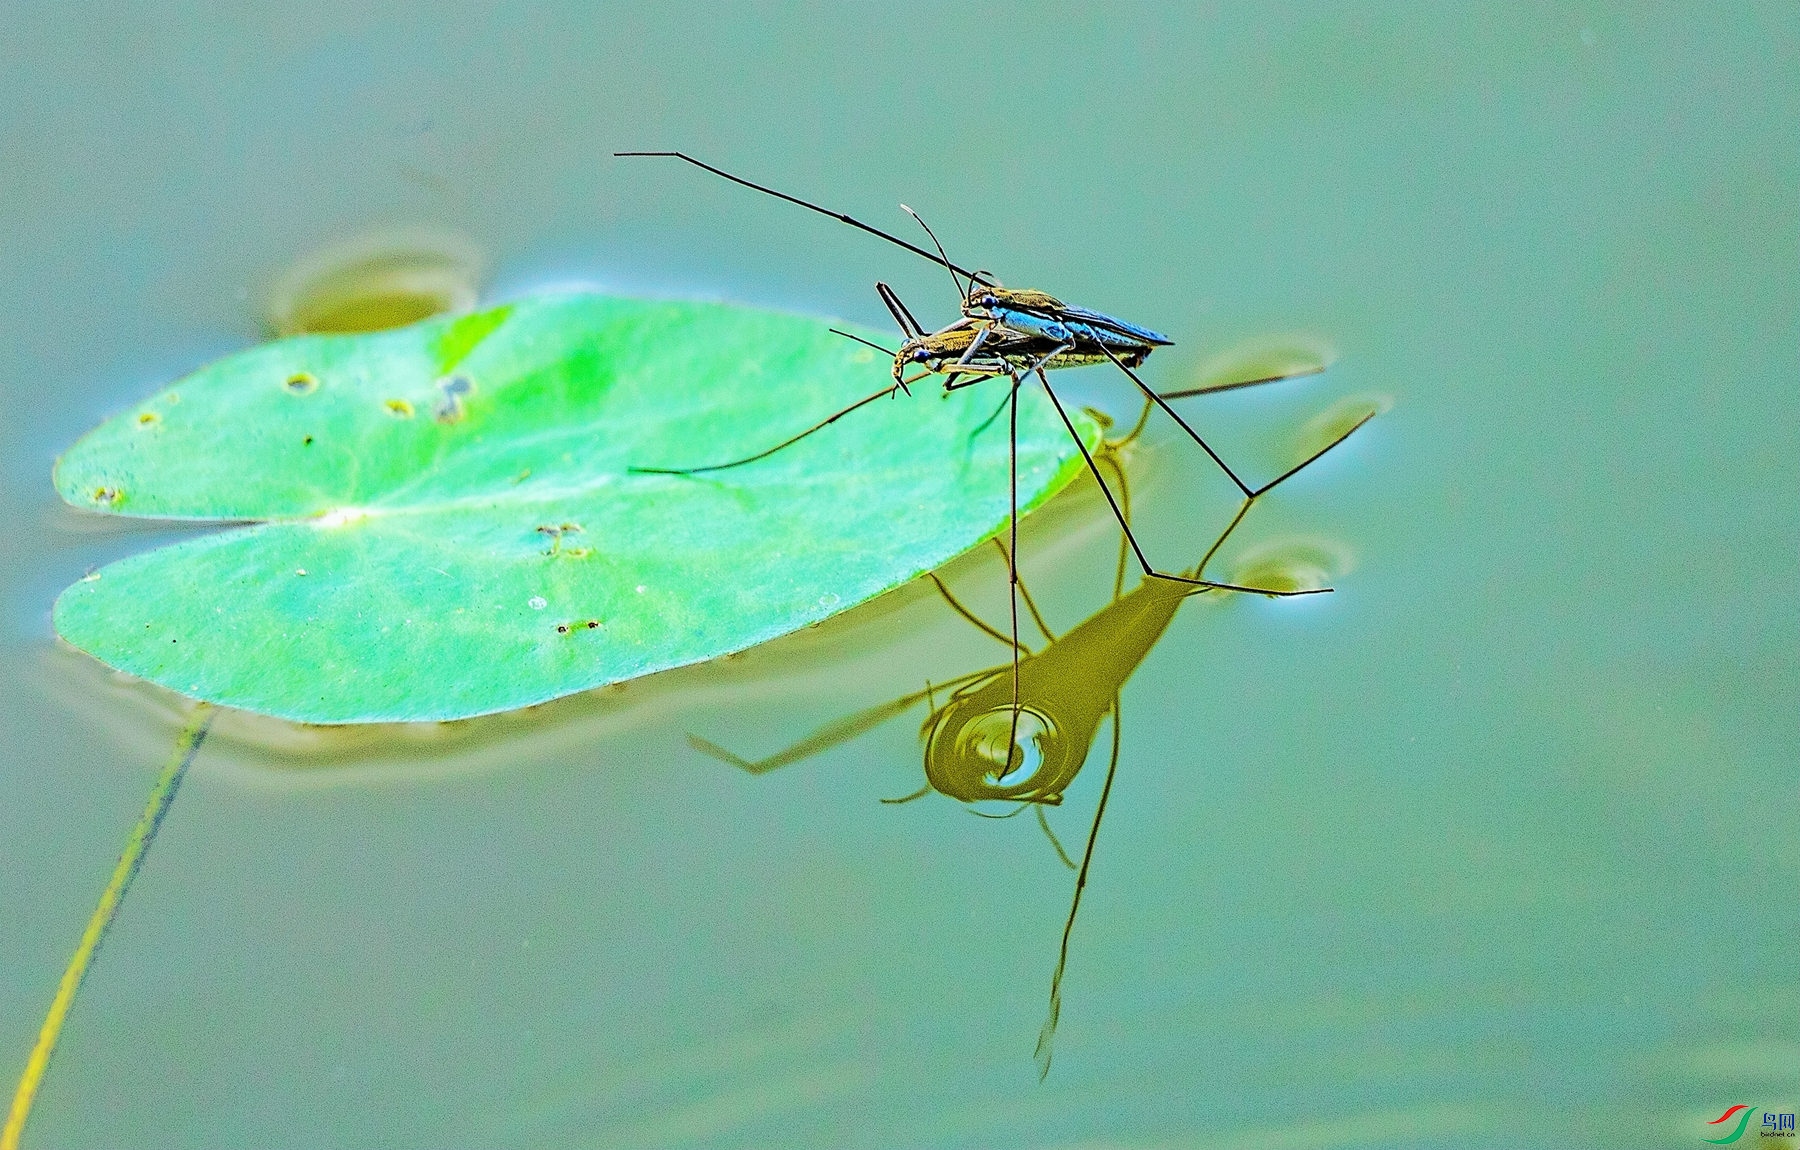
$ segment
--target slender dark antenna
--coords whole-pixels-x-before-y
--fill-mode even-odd
[[[664,151],[628,151],[614,153],[614,157],[657,157],[676,158],[738,184],[830,217],[893,243],[935,263],[942,263],[951,270],[975,281],[986,284],[990,282],[980,275],[959,267],[918,246],[847,215],[775,190],[734,175],[680,152]]]
[[[931,239],[947,269],[953,268],[942,244],[919,214],[903,202],[900,207],[917,221]],[[972,292],[973,280],[966,289],[957,278],[955,272],[951,271],[953,285],[960,301]]]
[[[864,345],[891,357],[897,356],[898,352],[886,348],[880,345],[851,333],[834,328],[828,328],[828,332],[847,338]]]

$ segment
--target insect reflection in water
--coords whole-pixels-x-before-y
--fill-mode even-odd
[[[964,803],[983,817],[1010,818],[1030,807],[1062,862],[1078,873],[1050,986],[1048,1011],[1034,1052],[1042,1078],[1048,1075],[1061,1005],[1060,991],[1073,931],[1121,753],[1121,688],[1166,631],[1183,602],[1192,595],[1241,593],[1210,586],[1146,577],[1128,593],[1123,589],[1129,542],[1122,535],[1110,603],[1060,636],[1052,631],[1021,580],[1017,588],[1045,644],[1035,651],[1019,643],[1016,669],[1013,661],[959,676],[839,719],[774,755],[751,761],[694,734],[687,737],[696,749],[757,775],[806,759],[859,736],[925,702],[931,708],[921,728],[926,784],[914,793],[884,802],[906,803],[936,792]],[[1103,722],[1110,718],[1110,746],[1106,772],[1079,863],[1071,858],[1049,825],[1043,808],[1057,805],[1086,762]],[[1258,499],[1341,443],[1376,414],[1370,409],[1351,418],[1327,443],[1262,490],[1243,500],[1231,521],[1186,576],[1199,580]],[[1312,572],[1263,565],[1252,585],[1274,597],[1320,590]],[[965,606],[935,574],[926,575],[950,607],[979,630],[1011,649],[1015,640]],[[1131,433],[1096,454],[1096,462],[1110,470],[1127,516],[1130,501],[1118,450],[1142,432],[1142,416]],[[992,802],[1014,803],[1012,810],[998,815],[972,805]],[[997,537],[992,542],[1010,571],[1012,558]]]

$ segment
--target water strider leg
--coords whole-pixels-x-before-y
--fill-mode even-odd
[[[878,801],[884,804],[893,805],[898,805],[914,801],[931,793],[932,788],[929,783],[916,791],[897,798],[883,798]]]
[[[925,334],[924,329],[887,283],[878,281],[875,285],[878,295],[908,340]]]
[[[1235,390],[1320,374],[1326,370],[1324,366],[1315,366],[1280,374],[1233,382],[1192,388],[1158,394],[1161,399],[1168,400]]]
[[[952,366],[944,381],[943,386],[946,392],[957,390],[960,376],[970,373],[959,369],[972,363],[975,354],[986,340],[992,329],[983,325],[977,333],[964,353]],[[978,434],[991,421],[991,417],[970,435]]]
[[[922,700],[930,698],[934,689],[959,686],[991,674],[992,670],[983,670],[945,681],[925,690],[911,693],[828,723],[803,739],[777,753],[759,760],[748,760],[708,740],[690,733],[686,738],[694,749],[752,774],[763,774],[819,754],[839,744],[855,738],[905,712]]]
[[[1295,590],[1284,590],[1250,587],[1174,574],[1157,570],[1149,562],[1091,454],[1075,429],[1059,399],[1051,388],[1045,373],[1039,368],[1037,375],[1101,489],[1146,577],[1158,578],[1205,588],[1261,594],[1276,597],[1289,597],[1330,592],[1330,588]],[[1296,472],[1296,467],[1274,482],[1279,482]],[[1246,489],[1247,498],[1253,498],[1256,493]]]
[[[1072,870],[1078,869],[1076,864],[1072,861],[1051,827],[1044,812],[1044,804],[1040,802],[1033,804],[1040,828],[1049,840],[1059,858],[1065,866]]]
[[[1140,389],[1147,399],[1161,408],[1194,440],[1239,489],[1247,497],[1252,494],[1252,490],[1205,440],[1159,395],[1155,392],[1134,372],[1103,342],[1098,342],[1098,346],[1114,364]]]
[[[1118,495],[1122,518],[1128,523],[1131,512],[1129,485],[1126,474],[1115,453],[1110,450],[1102,454],[1101,459],[1110,469],[1118,486]],[[1123,596],[1123,586],[1129,552],[1126,537],[1122,534],[1119,544],[1112,601],[1117,601]],[[1121,442],[1129,442],[1141,428],[1141,420],[1139,428]],[[1108,443],[1109,449],[1115,445]],[[1150,408],[1146,404],[1146,413]]]
[[[1100,343],[1101,350],[1126,374],[1145,396],[1147,401],[1163,409],[1218,465],[1239,488],[1246,497],[1266,491],[1274,484],[1267,484],[1253,491],[1213,450],[1185,420],[1167,404],[1167,400],[1234,390],[1320,374],[1325,367],[1310,367],[1286,373],[1227,383],[1162,393],[1155,392],[1104,344]],[[1139,430],[1144,426],[1140,418]]]
[[[984,325],[977,331],[968,348],[953,366],[961,367],[971,362],[977,352],[992,332],[993,328]]]
[[[727,469],[765,459],[823,429],[844,416],[878,399],[892,395],[903,386],[897,383],[882,389],[854,403],[810,427],[804,431],[768,449],[746,457],[725,463],[683,468],[628,466],[627,473],[642,474],[691,475]]]
[[[1112,736],[1109,763],[1078,872],[1070,909],[1061,938],[1059,957],[1054,970],[1050,991],[1047,1018],[1040,1032],[1034,1055],[1040,1069],[1040,1081],[1047,1077],[1052,1060],[1054,1035],[1060,1015],[1060,985],[1065,972],[1071,935],[1090,871],[1099,829],[1106,809],[1120,756],[1121,724],[1120,695],[1115,692],[1111,709]]]
[[[1315,452],[1273,480],[1259,488],[1245,498],[1224,533],[1220,535],[1208,549],[1194,573],[1195,579],[1203,579],[1206,566],[1210,563],[1224,542],[1242,521],[1256,500],[1283,482],[1297,474],[1346,440],[1352,434],[1374,417],[1375,413],[1371,411]]]
[[[1011,771],[1013,754],[1017,747],[1017,734],[1020,709],[1020,666],[1018,614],[1017,532],[1018,527],[1017,472],[1017,424],[1020,377],[1016,375],[1011,378],[1009,397],[1009,533],[1011,545],[1007,563],[1008,570],[1011,635],[1013,647],[1011,672],[1012,684],[1012,701],[1007,748],[1007,760],[1003,774]]]
[[[1021,577],[1017,581],[1020,594],[1036,626],[1047,642],[1054,643],[1057,637],[1048,627]],[[1008,568],[1012,569],[1012,558],[997,536],[991,540],[999,551]]]
[[[1018,642],[1018,623],[1019,583],[1016,558],[1018,554],[1017,444],[1018,393],[1023,377],[1034,371],[1043,379],[1043,365],[1069,349],[1072,345],[1066,341],[1058,344],[1023,371],[1012,375],[1009,396],[1009,474],[1010,493],[1009,526],[1010,547],[1007,558],[1011,615],[1011,634],[1014,647],[1012,670],[1012,702],[1010,714],[1007,771],[1012,770],[1011,756],[1017,748],[1017,736],[1020,711],[1020,660]]]

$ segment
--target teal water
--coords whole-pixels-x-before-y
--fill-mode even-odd
[[[996,661],[999,650],[921,588],[740,659],[464,732],[329,737],[240,724],[207,745],[80,997],[27,1135],[27,1146],[1542,1147],[1694,1144],[1733,1103],[1791,1110],[1800,1098],[1800,965],[1796,965],[1800,432],[1800,18],[1790,4],[1513,6],[1261,4],[1251,8],[767,8],[682,15],[558,6],[309,9],[203,19],[199,10],[9,9],[0,49],[0,444],[6,753],[0,773],[0,1070],[21,1067],[55,983],[176,729],[166,701],[53,644],[49,603],[86,569],[174,534],[96,525],[56,506],[49,462],[84,429],[189,368],[262,337],[268,292],[309,252],[371,230],[424,227],[464,234],[484,258],[489,299],[576,280],[632,292],[716,297],[884,324],[875,278],[948,319],[943,276],[863,235],[673,166],[610,160],[615,149],[677,147],[900,229],[911,203],[961,259],[1171,333],[1151,380],[1184,387],[1227,349],[1299,341],[1335,351],[1325,377],[1193,402],[1229,458],[1266,477],[1290,460],[1315,413],[1355,396],[1392,405],[1353,441],[1253,513],[1245,544],[1301,543],[1332,557],[1338,594],[1311,602],[1191,603],[1125,688],[1121,766],[1071,957],[1055,1068],[1041,1086],[1030,1056],[1072,880],[1028,819],[989,823],[940,798],[882,807],[920,784],[920,750],[907,719],[806,763],[752,779],[688,748],[685,731],[762,755],[843,714]],[[1164,428],[1134,462],[1139,521],[1153,553],[1188,562],[1231,513],[1223,482]],[[1051,617],[1066,627],[1107,601],[1113,540],[1098,501],[1078,495],[1026,532],[1025,572]],[[1052,819],[1077,842],[1098,790],[1098,754]],[[951,578],[991,619],[1002,602],[993,562],[966,561]],[[1122,384],[1096,369],[1068,377],[1084,401],[1133,414]]]

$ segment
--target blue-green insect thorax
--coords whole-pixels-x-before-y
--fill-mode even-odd
[[[1065,308],[1054,314],[1003,307],[986,308],[988,318],[1012,331],[1039,336],[1056,342],[1083,341],[1102,344],[1116,350],[1138,349],[1172,343],[1169,339],[1157,333],[1099,313],[1077,308]]]

